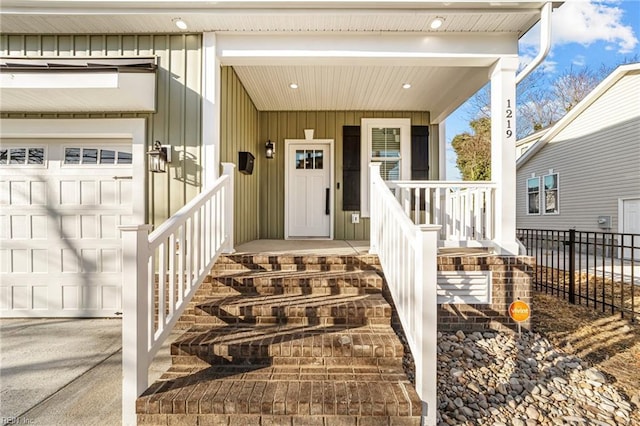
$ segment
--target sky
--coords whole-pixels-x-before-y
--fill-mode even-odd
[[[564,4],[552,13],[552,44],[550,52],[544,62],[539,66],[552,77],[569,69],[578,70],[584,67],[594,70],[600,69],[601,65],[613,66],[640,54],[640,0],[566,0]],[[450,145],[451,139],[458,134],[470,130],[468,126],[470,111],[468,105],[463,105],[446,120],[447,158],[447,180],[461,180],[456,164],[456,156]],[[524,66],[535,57],[539,49],[539,23],[520,39],[519,47],[520,65]]]

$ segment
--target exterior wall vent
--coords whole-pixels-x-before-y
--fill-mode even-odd
[[[490,271],[439,271],[437,278],[437,304],[491,304],[491,287],[492,277]]]

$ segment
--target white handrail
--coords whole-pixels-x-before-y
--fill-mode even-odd
[[[148,369],[153,358],[169,335],[198,288],[221,253],[233,252],[233,218],[234,164],[223,163],[223,174],[213,185],[198,195],[150,234],[151,225],[120,226],[123,233],[122,245],[123,259],[123,343],[123,378],[122,415],[123,425],[135,425],[137,421],[135,407],[136,399],[148,388]]]
[[[437,242],[440,225],[417,225],[412,222],[394,196],[380,174],[381,163],[371,163],[370,168],[371,183],[370,192],[371,211],[370,220],[370,238],[371,252],[377,254],[380,260],[389,289],[415,361],[416,375],[416,390],[426,408],[423,414],[426,426],[436,425],[437,399],[437,294],[436,290],[437,278]]]
[[[395,192],[396,198],[401,204],[406,215],[411,218],[414,224],[435,224],[442,225],[440,236],[441,246],[446,242],[469,245],[474,243],[480,246],[490,246],[494,238],[495,222],[494,216],[496,183],[481,181],[387,181],[386,184]]]

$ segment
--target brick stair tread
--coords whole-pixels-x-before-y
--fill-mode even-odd
[[[380,293],[383,286],[383,277],[376,271],[242,271],[234,270],[216,273],[210,276],[201,286],[194,299],[198,304],[203,298],[212,297],[221,294],[244,294],[248,295],[261,294],[267,295],[282,294],[353,294]]]
[[[217,265],[249,265],[272,264],[322,264],[324,265],[341,264],[363,266],[376,266],[380,265],[379,258],[375,255],[366,254],[356,255],[311,255],[289,254],[285,253],[279,254],[256,254],[247,253],[243,254],[221,255],[217,262]]]
[[[261,295],[237,295],[213,298],[200,303],[196,307],[196,315],[213,315],[219,318],[224,318],[225,322],[250,321],[258,317],[337,317],[346,319],[347,321],[365,318],[391,318],[391,307],[381,294],[347,295]]]
[[[282,281],[292,281],[299,280],[305,282],[312,280],[351,279],[368,280],[366,279],[381,280],[382,276],[378,271],[372,270],[350,270],[346,271],[338,270],[333,271],[323,270],[225,270],[217,271],[210,275],[212,279],[227,280],[231,279],[240,280],[247,279],[267,282],[275,280]]]
[[[273,366],[259,369],[219,368],[214,367],[192,371],[182,371],[173,376],[168,372],[165,379],[157,382],[137,400],[137,412],[147,414],[243,414],[288,415],[345,415],[368,416],[419,416],[421,412],[420,400],[400,367],[386,369],[337,367],[331,368],[285,368]]]
[[[277,362],[278,359],[293,358],[291,362],[297,364],[307,362],[316,364],[329,362],[340,363],[366,363],[378,359],[387,361],[401,359],[404,353],[403,347],[397,336],[391,327],[361,326],[357,327],[341,326],[316,326],[304,327],[287,325],[258,327],[247,325],[227,325],[210,327],[194,326],[173,343],[171,348],[174,364],[183,363],[203,363],[220,364],[236,362],[260,364]]]
[[[259,426],[418,426],[422,425],[420,416],[379,416],[347,415],[272,415],[250,414],[138,414],[137,422],[139,426]]]

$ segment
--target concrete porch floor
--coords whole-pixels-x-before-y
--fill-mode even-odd
[[[262,239],[248,242],[236,246],[236,254],[271,254],[275,255],[286,254],[309,255],[351,255],[368,254],[369,248],[369,240],[286,240]]]
[[[259,240],[255,240],[235,246],[236,254],[256,254],[279,255],[285,254],[304,255],[360,255],[369,253],[369,240],[290,240],[263,239]],[[458,248],[448,248],[440,247],[438,250],[438,255],[443,256],[484,256],[495,253],[491,249],[462,247]]]

